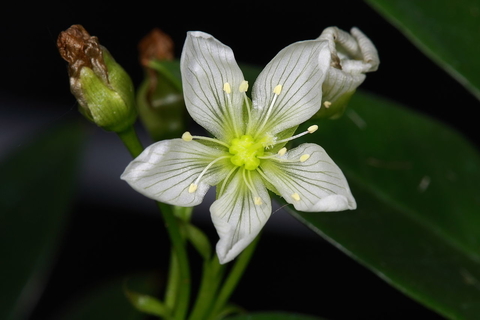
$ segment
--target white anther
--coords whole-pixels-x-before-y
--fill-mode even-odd
[[[189,186],[188,192],[191,193],[193,193],[197,190],[198,186],[197,184],[193,183]]]
[[[193,138],[191,134],[189,133],[191,132],[185,131],[187,132],[183,133],[182,138],[182,140],[186,141],[189,142],[187,141],[192,141]]]
[[[246,92],[247,92],[249,85],[248,86],[248,81],[244,80],[244,82],[243,80],[239,87],[239,91],[243,93]]]
[[[300,197],[298,193],[295,193],[290,196],[296,201],[300,201]]]
[[[287,149],[285,147],[281,148],[278,152],[278,155],[282,156],[285,155],[286,151],[287,153]]]
[[[324,104],[324,106],[328,109],[331,105],[332,103],[329,101],[325,101]]]
[[[304,162],[310,158],[310,155],[309,154],[305,154],[300,157],[300,162]]]
[[[281,95],[280,94],[282,90],[282,85],[278,84],[280,85],[278,85],[274,88],[273,93],[277,95]]]
[[[263,203],[262,199],[259,197],[254,197],[254,204],[257,205],[262,205]]]
[[[313,125],[311,126],[306,130],[310,133],[313,133],[318,130],[318,125]]]
[[[231,92],[231,87],[229,83],[227,81],[225,84],[224,82],[223,90],[228,94],[232,93]]]

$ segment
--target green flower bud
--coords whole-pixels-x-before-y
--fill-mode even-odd
[[[344,112],[349,101],[358,86],[364,81],[366,77],[365,73],[376,71],[380,62],[378,56],[377,50],[371,41],[357,28],[352,28],[350,34],[335,27],[330,27],[325,29],[317,40],[322,41],[327,41],[331,56],[331,65],[322,86],[323,95],[321,108],[316,116],[319,117],[335,119],[340,117]]]
[[[86,118],[108,131],[121,132],[132,126],[136,119],[136,114],[133,84],[129,76],[121,66],[117,64],[106,48],[100,45],[97,37],[90,36],[86,30],[80,25],[74,25],[65,31],[60,33],[57,42],[60,54],[69,64],[68,68],[71,92],[76,98],[80,106],[79,110]]]
[[[141,121],[154,141],[172,138],[180,136],[185,130],[187,116],[180,78],[178,61],[173,61],[174,56],[173,51],[173,42],[169,36],[158,29],[154,29],[148,35],[143,38],[139,44],[140,60],[145,72],[145,78],[138,89],[137,102],[139,116]]]

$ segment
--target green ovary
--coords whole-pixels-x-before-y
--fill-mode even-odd
[[[233,156],[230,158],[232,163],[237,166],[244,166],[248,170],[255,170],[260,164],[260,160],[258,157],[264,156],[264,147],[263,143],[256,141],[249,135],[244,135],[239,138],[236,138],[231,141],[229,151]]]

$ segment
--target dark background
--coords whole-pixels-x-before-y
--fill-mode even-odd
[[[199,30],[210,33],[233,49],[238,61],[264,66],[281,49],[292,42],[315,38],[328,26],[337,26],[347,31],[353,26],[359,27],[377,46],[381,62],[379,70],[369,75],[361,88],[403,103],[411,108],[445,122],[458,130],[478,146],[477,131],[472,114],[478,106],[478,100],[413,46],[403,35],[362,1],[336,1],[259,3],[255,1],[186,3],[175,1],[150,3],[134,2],[128,5],[64,3],[60,6],[23,7],[11,5],[5,10],[0,32],[2,39],[0,89],[0,113],[11,125],[0,128],[0,157],[20,146],[22,140],[65,119],[79,117],[75,101],[69,90],[66,63],[60,58],[56,46],[57,35],[73,24],[82,24],[92,35],[96,35],[131,76],[136,86],[142,81],[143,72],[138,63],[137,42],[153,28],[159,27],[173,38],[179,58],[186,31]],[[104,280],[129,272],[147,270],[164,270],[167,264],[168,243],[155,207],[147,201],[117,179],[130,159],[114,136],[91,125],[91,137],[79,179],[78,196],[72,208],[60,254],[45,294],[33,316],[34,320],[46,318],[58,309]],[[232,300],[249,310],[282,310],[307,313],[335,320],[348,319],[442,319],[432,312],[401,294],[362,266],[281,212],[268,224],[250,267]],[[216,236],[206,213],[199,212],[193,219],[216,242]]]

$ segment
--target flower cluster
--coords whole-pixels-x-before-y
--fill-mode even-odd
[[[298,137],[315,132],[318,126],[310,126],[307,131],[294,135],[297,127],[317,113],[322,105],[322,87],[332,65],[332,55],[329,41],[319,39],[294,43],[280,51],[259,75],[252,88],[252,100],[247,96],[248,84],[234,58],[232,50],[208,34],[200,32],[188,32],[181,59],[181,70],[186,107],[193,119],[211,133],[213,137],[195,136],[186,131],[181,138],[161,141],[146,148],[143,153],[129,164],[122,176],[135,190],[155,200],[177,206],[194,206],[200,204],[211,186],[217,186],[217,200],[210,206],[211,217],[220,238],[217,244],[217,254],[221,263],[229,262],[254,240],[272,213],[271,201],[268,190],[281,196],[298,210],[307,212],[338,211],[356,208],[356,204],[343,173],[322,148],[316,144],[306,143],[290,150],[285,147],[288,142]]]

